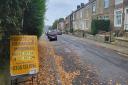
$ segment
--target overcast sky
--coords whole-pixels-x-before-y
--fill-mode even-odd
[[[86,3],[89,1],[87,0],[47,0],[47,7],[46,16],[44,17],[46,17],[45,21],[46,25],[52,25],[52,24],[54,21],[55,20],[59,18],[64,17],[68,15],[74,10],[78,7],[76,6],[79,5],[81,3]]]

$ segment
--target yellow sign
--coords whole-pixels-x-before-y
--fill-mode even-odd
[[[27,36],[17,35],[19,36],[15,35],[17,36],[11,36],[10,41],[10,70],[11,76],[14,76],[28,74],[34,74],[38,73],[39,69],[38,51],[38,47],[37,38],[36,36]]]

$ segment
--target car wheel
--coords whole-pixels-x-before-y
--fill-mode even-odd
[[[49,38],[49,41],[51,41],[53,40]]]

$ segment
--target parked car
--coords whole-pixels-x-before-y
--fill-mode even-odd
[[[62,32],[59,30],[57,30],[57,33],[58,35],[62,35]]]
[[[50,41],[54,40],[57,41],[57,33],[58,35],[57,31],[53,30],[50,30],[47,32],[47,36]]]

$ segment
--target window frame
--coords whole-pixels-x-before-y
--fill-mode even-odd
[[[95,13],[96,11],[96,2],[92,3],[92,13]],[[95,7],[95,8],[94,9],[94,7]]]
[[[104,0],[104,8],[109,8],[110,2],[110,0]],[[106,2],[107,2],[107,3],[106,4]]]
[[[115,0],[115,5],[117,5],[123,3],[123,0]]]
[[[121,27],[122,26],[122,22],[123,14],[122,15],[123,11],[122,9],[117,9],[119,10],[115,10],[114,13],[114,26],[117,27]],[[119,24],[117,24],[117,13],[116,15],[117,12],[121,12],[121,23]]]
[[[127,30],[128,30],[127,26],[126,28],[127,25],[126,20],[127,19],[126,16],[128,15],[126,15],[128,11],[128,7],[126,7],[125,10],[125,16],[124,25],[124,29]]]
[[[83,12],[81,8],[80,13],[80,18],[83,18]]]

